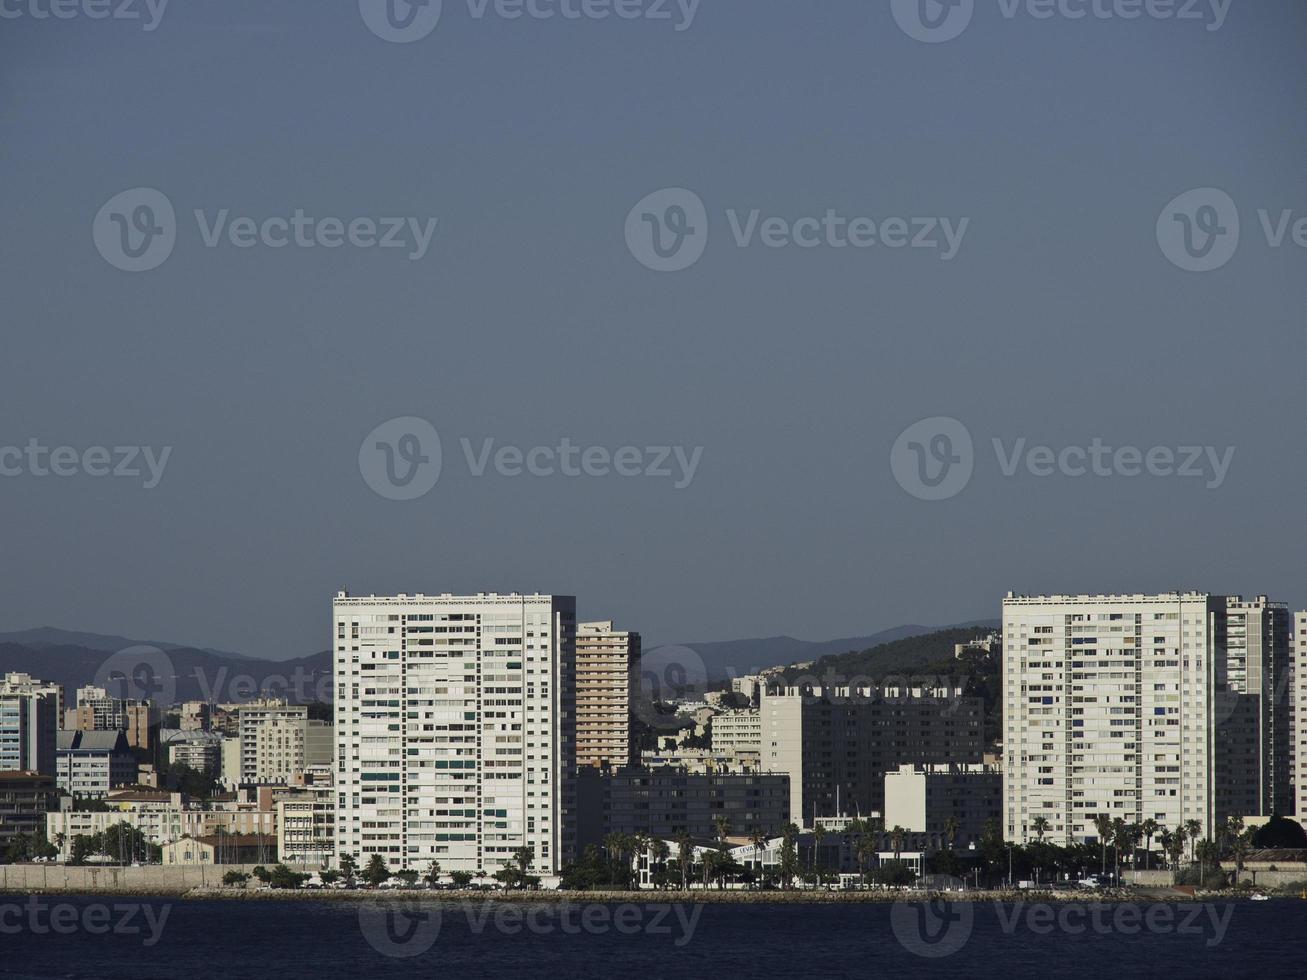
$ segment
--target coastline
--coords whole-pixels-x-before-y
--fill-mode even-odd
[[[514,892],[474,890],[384,889],[285,889],[214,887],[169,888],[108,886],[92,889],[40,888],[8,893],[12,895],[73,898],[124,897],[193,901],[288,902],[371,904],[381,902],[532,904],[665,904],[669,903],[798,905],[887,904],[902,901],[920,901],[941,896],[940,892],[924,890],[884,891],[753,891],[679,890],[657,891],[538,891]],[[1192,893],[1163,889],[1099,892],[1020,891],[1003,889],[948,893],[945,897],[954,902],[1078,904],[1167,903],[1180,904],[1213,901],[1250,901],[1250,893],[1233,891]],[[1272,899],[1299,900],[1297,896],[1277,895]]]

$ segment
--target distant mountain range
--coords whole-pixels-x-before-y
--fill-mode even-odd
[[[288,660],[265,660],[225,651],[163,642],[140,641],[116,635],[69,631],[48,627],[0,634],[0,673],[20,671],[63,685],[70,700],[77,687],[116,677],[119,690],[130,696],[172,701],[201,700],[220,702],[244,701],[260,693],[280,694],[296,702],[331,699],[332,667],[330,650]],[[646,660],[656,663],[663,658],[685,663],[687,647],[702,663],[709,682],[726,680],[765,668],[817,660],[824,656],[862,651],[896,640],[959,627],[998,627],[997,620],[982,620],[942,627],[904,625],[869,635],[821,641],[806,641],[787,636],[654,647],[645,651]]]
[[[277,661],[253,658],[235,653],[162,642],[147,642],[114,635],[65,631],[48,627],[11,633],[0,633],[0,674],[18,670],[64,686],[69,701],[78,687],[101,682],[116,696],[145,697],[164,702],[199,700],[218,702],[244,701],[261,693],[282,695],[297,703],[331,699],[332,664],[329,650],[299,658]]]
[[[656,661],[661,650],[661,656],[683,659],[671,651],[687,649],[693,651],[704,664],[710,683],[758,672],[762,668],[818,660],[823,657],[863,651],[894,641],[949,629],[978,627],[998,629],[1000,625],[999,620],[977,620],[942,626],[903,625],[869,635],[821,641],[806,641],[787,636],[742,640],[680,644],[650,648],[645,655]]]

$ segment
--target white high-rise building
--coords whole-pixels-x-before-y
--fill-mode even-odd
[[[1256,694],[1244,694],[1229,682],[1226,644],[1227,598],[1197,593],[1117,596],[1008,596],[1003,602],[1004,828],[1007,840],[1024,842],[1036,837],[1035,820],[1046,820],[1045,839],[1058,842],[1097,842],[1096,814],[1131,823],[1152,819],[1171,829],[1191,819],[1199,821],[1206,837],[1226,815],[1247,816],[1246,801],[1257,800],[1263,764],[1258,753]]]
[[[444,871],[493,872],[512,862],[519,847],[531,849],[531,874],[554,877],[573,856],[575,836],[575,599],[563,596],[517,595],[351,597],[342,591],[335,600],[333,621],[336,725],[337,857],[350,853],[364,866],[374,853],[383,857],[390,868],[424,870],[436,859]]]

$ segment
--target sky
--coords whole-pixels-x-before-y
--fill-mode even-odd
[[[334,593],[526,591],[577,595],[579,616],[642,631],[648,645],[785,634],[814,640],[997,616],[1004,593],[1208,590],[1307,603],[1301,556],[1307,226],[1305,8],[1298,0],[1060,0],[911,1],[623,0],[623,19],[601,0],[540,0],[532,6],[447,0],[436,9],[393,2],[134,0],[135,19],[95,17],[97,0],[70,0],[66,19],[46,16],[50,0],[0,2],[0,323],[0,630],[52,624],[288,658],[327,648]]]

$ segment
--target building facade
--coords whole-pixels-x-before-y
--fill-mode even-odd
[[[0,680],[0,771],[38,772],[51,775],[55,772],[57,742],[63,698],[61,687],[38,680],[25,673],[10,673]]]
[[[69,730],[94,731],[111,731],[120,730],[126,733],[129,745],[135,748],[150,749],[150,702],[111,697],[103,687],[85,686],[76,691],[76,706],[65,710],[62,728]]]
[[[612,621],[578,623],[576,634],[576,760],[579,767],[613,767],[633,764],[635,751],[631,733],[631,714],[641,653],[641,638],[638,632],[615,630]]]
[[[954,846],[961,847],[980,842],[989,821],[1002,824],[1002,773],[999,767],[984,765],[905,765],[885,775],[883,827],[888,831],[898,826],[911,833],[951,838]]]
[[[1227,681],[1231,693],[1246,696],[1247,710],[1255,715],[1249,721],[1256,738],[1255,761],[1260,777],[1255,786],[1255,794],[1240,809],[1247,815],[1291,814],[1294,808],[1291,760],[1293,715],[1291,706],[1292,618],[1287,606],[1262,596],[1247,601],[1240,596],[1225,597],[1225,621]]]
[[[1097,814],[1133,823],[1151,819],[1169,828],[1197,819],[1206,837],[1228,816],[1251,816],[1267,803],[1269,788],[1275,786],[1273,753],[1263,750],[1261,655],[1247,656],[1260,645],[1240,599],[1197,593],[1118,596],[1008,596],[1003,603],[1004,828],[1007,839],[1023,843],[1035,836],[1035,820],[1047,821],[1046,838],[1060,842],[1098,843]],[[1237,657],[1227,656],[1229,613],[1235,612]]]
[[[115,788],[136,782],[137,762],[122,731],[62,731],[58,732],[56,760],[57,782],[59,789],[75,797],[102,798]]]
[[[787,775],[759,773],[719,773],[697,774],[669,769],[632,768],[606,773],[582,773],[578,781],[579,821],[578,846],[601,845],[605,836],[616,833],[672,840],[684,832],[698,840],[713,840],[717,835],[717,818],[725,818],[728,835],[740,836],[780,834],[790,819],[790,783]]]
[[[725,754],[760,756],[762,748],[762,730],[761,711],[755,708],[722,711],[713,716],[710,723],[712,749],[714,753]]]
[[[561,596],[515,595],[353,597],[341,592],[335,600],[332,632],[335,667],[337,854],[351,853],[364,864],[376,853],[393,869],[426,869],[436,859],[446,871],[498,871],[522,846],[532,850],[532,873],[551,877],[573,858],[575,847],[575,599]]]
[[[7,771],[0,773],[0,853],[19,834],[29,835],[44,831],[47,813],[56,805],[57,791],[54,779],[51,775],[33,772]]]
[[[983,699],[964,696],[960,690],[931,688],[853,688],[788,687],[764,691],[761,698],[762,770],[789,774],[791,818],[799,827],[813,826],[818,818],[881,813],[884,803],[884,775],[906,764],[977,764],[984,761]]]
[[[330,722],[309,718],[307,705],[289,704],[285,699],[259,699],[242,705],[237,709],[240,752],[239,782],[250,784],[287,784],[309,767],[331,765],[334,759],[334,733]],[[224,778],[229,776],[225,756],[220,761]]]

